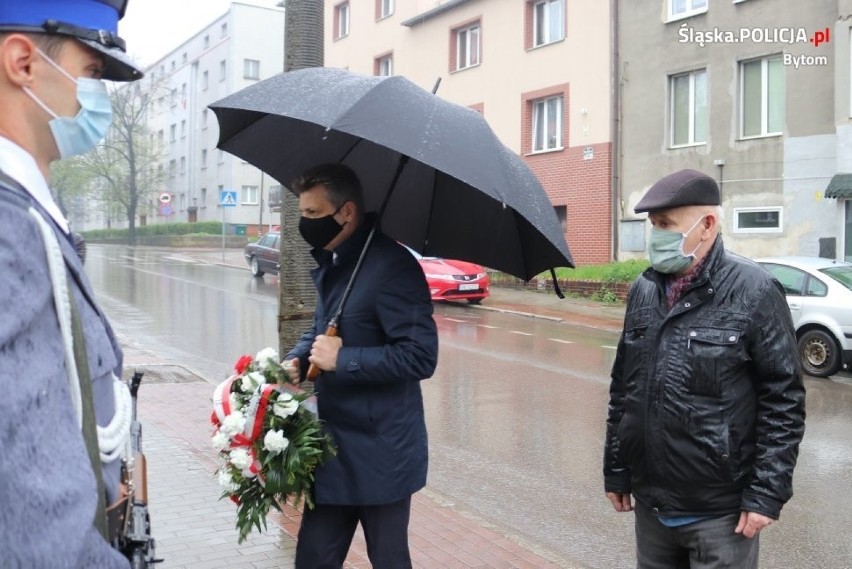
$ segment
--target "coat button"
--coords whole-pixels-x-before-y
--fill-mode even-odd
[[[691,331],[689,335],[691,336],[689,337],[695,337],[697,336],[697,332],[693,331]]]
[[[727,454],[722,454],[721,456],[721,460],[723,461],[727,461],[729,459],[729,455]]]
[[[713,288],[709,288],[708,291],[708,293],[712,294],[714,292]]]
[[[661,510],[657,507],[654,507],[653,510],[655,513],[659,513],[660,511]]]
[[[691,303],[690,302],[686,302],[685,304],[684,302],[684,306],[687,308],[691,307]]]
[[[736,340],[736,336],[733,336],[733,335],[729,337],[729,341],[732,342],[734,342]]]

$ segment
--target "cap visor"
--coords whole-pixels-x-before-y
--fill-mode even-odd
[[[124,82],[137,80],[142,78],[144,73],[124,52],[117,48],[109,48],[97,42],[77,37],[73,38],[103,55],[105,64],[102,75],[103,79],[114,81],[120,81]]]

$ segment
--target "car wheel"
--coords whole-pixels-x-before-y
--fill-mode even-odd
[[[817,377],[827,377],[834,374],[839,370],[841,365],[840,352],[837,343],[831,334],[819,329],[813,329],[803,333],[798,342],[798,350],[803,370],[809,375]]]
[[[256,257],[252,257],[250,261],[251,272],[253,276],[258,277],[262,277],[265,273],[261,270]]]
[[[468,303],[474,305],[480,305],[483,299],[481,298],[470,298],[472,299],[467,299],[467,301]]]

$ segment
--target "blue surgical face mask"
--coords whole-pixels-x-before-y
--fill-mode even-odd
[[[660,273],[669,274],[679,274],[688,268],[695,258],[695,253],[701,245],[701,242],[688,254],[683,251],[683,245],[687,236],[706,217],[703,215],[684,233],[652,227],[649,245],[649,257],[652,267]]]
[[[62,159],[85,153],[94,148],[104,137],[110,125],[112,112],[110,99],[104,83],[100,80],[82,77],[75,79],[39,49],[39,54],[53,67],[69,80],[76,84],[76,96],[81,108],[75,117],[60,117],[43,103],[28,87],[24,87],[24,91],[44,110],[54,118],[49,123],[57,148]]]

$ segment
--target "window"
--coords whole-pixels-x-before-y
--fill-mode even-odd
[[[393,59],[392,54],[377,57],[374,61],[374,74],[380,76],[389,76],[393,75]]]
[[[273,185],[269,187],[268,202],[269,208],[271,212],[276,212],[280,211],[282,196],[282,185]]]
[[[181,156],[180,161],[180,173],[185,175],[186,171],[186,158]]]
[[[227,22],[222,24],[221,23],[220,33],[220,37],[224,38],[227,36],[228,32],[228,27]]]
[[[459,70],[480,64],[480,26],[477,24],[456,31],[456,69]]]
[[[205,35],[203,39],[203,47],[204,49],[208,49],[210,45],[210,39],[209,35]]]
[[[187,63],[188,59],[188,56],[186,52],[185,51],[182,55],[182,63]]]
[[[201,209],[206,208],[207,198],[207,189],[205,188],[201,188],[200,193]]]
[[[175,142],[176,140],[177,125],[176,124],[172,124],[171,126],[170,124],[170,142]]]
[[[708,118],[707,113],[707,93],[706,70],[702,70],[676,75],[670,77],[670,91],[671,107],[670,112],[671,146],[680,146],[706,143]]]
[[[180,210],[183,211],[186,209],[186,196],[185,192],[181,192],[179,196]]]
[[[244,79],[257,80],[259,79],[259,61],[250,59],[244,59]]]
[[[180,130],[181,136],[182,139],[186,137],[186,120],[182,120],[181,122],[181,126]]]
[[[564,0],[543,0],[533,4],[533,26],[534,40],[533,44],[535,47],[558,41],[564,39]]]
[[[218,152],[218,162],[219,164],[223,164],[225,162],[224,151],[223,152],[220,148],[217,152]]]
[[[533,136],[532,147],[533,152],[562,149],[562,96],[557,96],[539,100],[533,102],[533,117],[532,132]]]
[[[334,17],[334,21],[335,39],[343,38],[349,35],[350,18],[349,7],[349,2],[344,2],[335,6]]]
[[[668,4],[668,20],[684,18],[707,11],[707,0],[667,0]]]
[[[782,59],[780,55],[773,56],[740,63],[740,134],[742,138],[775,135],[782,134],[784,119],[784,83]]]
[[[781,233],[783,228],[783,211],[782,207],[754,207],[750,208],[734,208],[734,227],[733,229],[735,233]]]
[[[202,74],[202,88],[203,90],[207,90],[209,86],[209,73],[206,69]]]
[[[376,0],[377,6],[377,19],[380,19],[388,17],[393,14],[394,10],[394,0]]]
[[[170,90],[170,105],[172,108],[176,107],[177,103],[177,90],[178,89],[174,88]]]
[[[258,186],[252,185],[242,185],[242,204],[258,204]]]
[[[206,170],[207,166],[207,157],[208,153],[206,149],[202,149],[201,154],[201,168]]]
[[[206,129],[208,126],[208,108],[207,110],[206,108],[202,110],[202,129]]]
[[[169,176],[170,178],[174,178],[177,172],[177,163],[175,159],[171,159],[169,163]]]
[[[158,138],[157,136],[158,143],[162,146],[164,143],[164,130],[160,129],[158,132]]]
[[[227,67],[226,64],[226,60],[222,60],[221,59],[219,68],[220,74],[220,81],[224,81],[226,78],[226,71]]]

